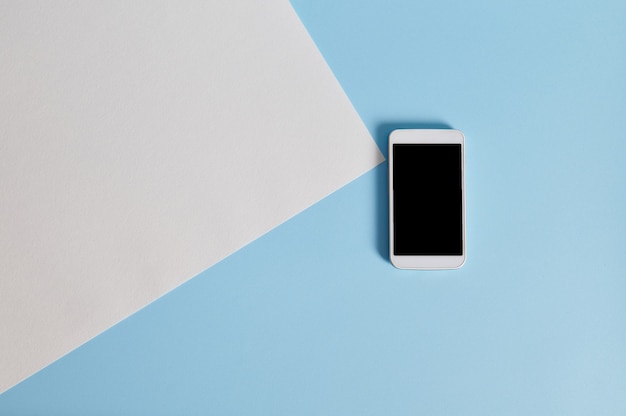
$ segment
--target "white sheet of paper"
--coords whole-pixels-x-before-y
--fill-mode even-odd
[[[147,1],[73,1],[20,2],[0,2],[0,389],[4,391],[383,161],[382,156],[287,0]]]

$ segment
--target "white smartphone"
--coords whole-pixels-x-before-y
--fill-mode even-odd
[[[399,129],[391,132],[389,139],[389,198],[390,226],[390,261],[396,267],[402,269],[453,269],[461,267],[465,263],[466,255],[465,232],[464,157],[464,136],[460,131],[449,129]]]

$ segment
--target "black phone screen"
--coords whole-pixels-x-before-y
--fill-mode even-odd
[[[462,158],[462,149],[460,144],[393,144],[393,217],[394,255],[463,255]]]

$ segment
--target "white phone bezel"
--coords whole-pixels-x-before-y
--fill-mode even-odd
[[[458,269],[466,262],[466,236],[465,231],[466,227],[465,210],[465,168],[464,163],[465,155],[465,141],[463,133],[457,130],[449,129],[396,129],[389,134],[389,211],[390,261],[396,268],[403,269],[429,270],[444,269]],[[426,255],[394,255],[393,180],[393,144],[429,144],[461,144],[461,176],[462,198],[462,233],[463,255],[440,256]]]

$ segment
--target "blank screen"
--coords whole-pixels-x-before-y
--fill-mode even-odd
[[[393,144],[393,185],[394,255],[463,255],[462,177],[462,163],[461,144]]]

